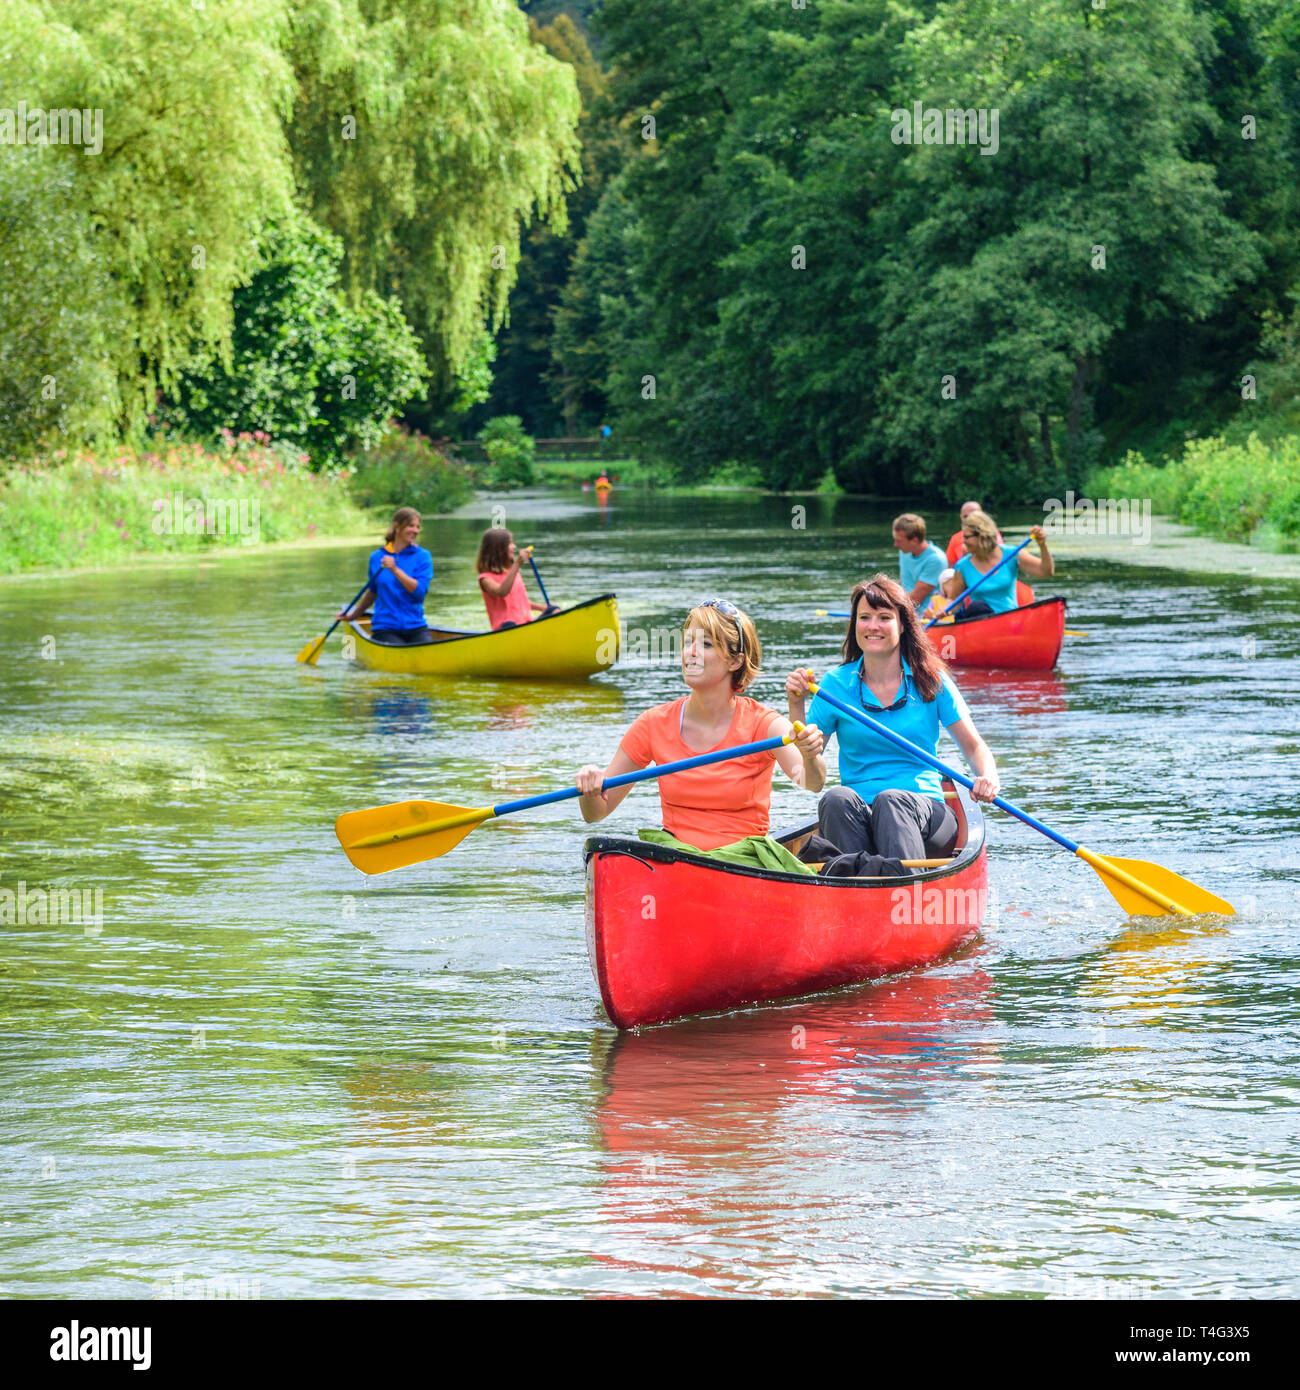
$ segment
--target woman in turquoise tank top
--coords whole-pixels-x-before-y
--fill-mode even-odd
[[[1054,573],[1054,561],[1048,549],[1044,529],[1035,525],[1030,533],[1038,545],[1040,555],[1036,557],[1021,550],[1015,564],[1007,564],[979,587],[978,592],[955,612],[957,620],[984,615],[1011,611],[1017,607],[1016,585],[1019,570],[1032,579],[1049,579]],[[958,560],[951,577],[942,586],[946,599],[951,600],[970,589],[1003,560],[1005,551],[999,543],[996,522],[983,511],[974,511],[962,520],[962,534],[968,553]]]

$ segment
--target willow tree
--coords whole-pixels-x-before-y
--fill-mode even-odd
[[[396,293],[408,319],[422,335],[438,391],[472,361],[485,328],[501,324],[517,269],[521,232],[536,214],[559,229],[565,225],[565,194],[574,187],[579,169],[576,129],[581,107],[572,69],[529,41],[526,18],[498,0],[294,0],[291,53],[298,89],[288,134],[301,197],[315,219],[342,237],[346,250],[344,273],[349,292]]]
[[[104,344],[111,357],[127,418],[140,415],[158,384],[172,383],[195,351],[229,343],[232,291],[253,265],[253,237],[263,220],[289,207],[294,187],[282,129],[292,92],[292,72],[281,48],[287,19],[284,0],[224,0],[220,5],[196,6],[192,0],[78,0],[9,0],[0,10],[0,86],[9,109],[77,111],[80,142],[40,143],[40,159],[65,164],[67,214],[88,229],[113,293],[101,305]],[[66,294],[82,294],[69,272]]]

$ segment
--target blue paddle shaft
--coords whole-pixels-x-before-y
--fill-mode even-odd
[[[1011,550],[991,569],[977,580],[954,599],[938,614],[926,624],[926,628],[931,627],[956,606],[964,601],[988,579],[1013,560],[1033,539],[1031,535]]]
[[[528,556],[529,562],[541,592],[545,604],[550,607],[550,601],[536,564],[530,551]]]
[[[946,777],[971,789],[975,784],[970,777],[948,766],[940,760],[861,711],[854,709],[817,685],[815,695],[842,713],[860,722],[922,762],[934,768]],[[1072,852],[1078,852],[1078,845],[1000,797],[995,797],[992,803]]]
[[[365,592],[370,588],[370,582],[368,581],[344,607],[342,611],[345,613],[351,609],[360,599]],[[341,621],[344,619],[337,617],[335,621],[331,626],[326,633],[322,641],[327,640]]]
[[[660,765],[652,766],[603,780],[601,792],[617,787],[731,759],[782,747],[786,740],[779,736]],[[576,786],[550,793],[493,806],[493,816],[499,816],[554,803],[583,795]]]

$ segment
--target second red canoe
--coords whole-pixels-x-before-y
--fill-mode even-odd
[[[1064,635],[1065,598],[1043,599],[1001,614],[993,614],[948,624],[941,623],[926,630],[930,641],[945,661],[954,665],[1035,670],[1049,670],[1057,663]]]

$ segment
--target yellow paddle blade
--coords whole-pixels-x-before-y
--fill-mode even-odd
[[[1081,847],[1076,853],[1094,868],[1113,897],[1129,915],[1150,916],[1170,914],[1187,916],[1205,914],[1236,915],[1231,904],[1163,866],[1143,860],[1103,856]]]
[[[493,808],[473,808],[428,801],[406,801],[342,814],[336,821],[335,830],[340,843],[352,864],[367,874],[379,874],[446,854],[484,820],[493,817]]]
[[[328,634],[326,636],[309,641],[299,653],[296,659],[297,663],[301,663],[313,665],[317,664]]]
[[[1077,636],[1086,636],[1091,634],[1086,632],[1077,630],[1068,629],[1063,629],[1064,635]]]

